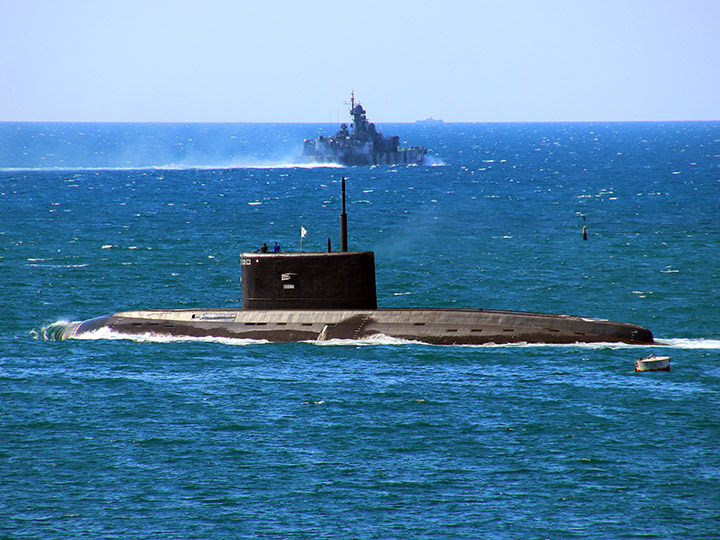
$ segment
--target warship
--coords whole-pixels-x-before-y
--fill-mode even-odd
[[[368,122],[365,109],[359,103],[355,103],[354,92],[351,96],[350,109],[351,123],[349,128],[344,122],[333,137],[326,137],[320,136],[315,139],[305,139],[300,161],[308,163],[335,163],[347,166],[387,165],[402,164],[423,164],[427,149],[422,147],[399,148],[399,136],[386,137],[376,128],[375,124]]]
[[[469,345],[525,343],[561,344],[606,342],[644,345],[654,343],[651,331],[638,325],[577,316],[485,309],[377,308],[374,252],[370,251],[349,251],[347,240],[347,215],[345,209],[345,177],[342,181],[342,212],[340,216],[341,252],[332,252],[329,240],[327,252],[293,252],[271,253],[246,252],[241,255],[242,308],[198,309],[158,309],[120,312],[80,322],[74,322],[48,332],[52,339],[82,338],[92,332],[105,329],[117,334],[151,337],[155,336],[233,338],[279,342],[340,340],[362,340],[383,336],[438,345]]]

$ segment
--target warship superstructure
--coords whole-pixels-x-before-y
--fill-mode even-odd
[[[653,336],[649,330],[638,325],[577,316],[483,309],[378,309],[377,303],[374,252],[347,250],[347,215],[345,211],[345,178],[342,178],[341,252],[329,252],[263,253],[249,252],[241,254],[242,308],[198,309],[159,309],[121,312],[67,325],[49,332],[54,339],[81,338],[91,332],[105,329],[124,335],[231,338],[262,340],[274,342],[319,341],[334,339],[362,340],[378,335],[439,345],[473,344],[542,343],[559,344],[609,342],[636,344],[652,344]]]
[[[422,147],[399,148],[399,136],[386,137],[376,128],[375,124],[368,121],[365,110],[360,103],[355,103],[354,92],[351,96],[350,113],[352,120],[349,128],[344,122],[333,137],[326,137],[320,136],[315,139],[305,139],[301,160],[306,162],[317,163],[335,163],[347,166],[386,165],[403,164],[422,164],[424,160],[427,149]]]

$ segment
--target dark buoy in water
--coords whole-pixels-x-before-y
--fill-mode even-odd
[[[583,240],[586,241],[587,241],[587,229],[585,224],[584,224],[583,225],[583,230],[582,228],[583,236]],[[586,216],[583,215],[583,224],[586,220]]]

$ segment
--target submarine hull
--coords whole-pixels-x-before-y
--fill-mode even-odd
[[[372,251],[347,251],[347,234],[345,204],[345,178],[342,181],[341,252],[258,253],[248,252],[241,254],[242,308],[145,310],[121,312],[77,323],[50,332],[55,339],[81,338],[102,330],[123,335],[248,339],[274,342],[319,341],[337,339],[361,340],[380,335],[406,340],[442,345],[470,345],[524,343],[562,344],[607,342],[612,343],[653,344],[652,332],[638,325],[584,317],[515,311],[474,309],[378,308],[377,303],[374,255]]]
[[[184,310],[148,310],[117,313],[70,325],[61,335],[61,339],[81,338],[91,332],[103,329],[125,335],[228,338],[262,340],[274,342],[315,341],[335,339],[363,340],[378,335],[438,345],[467,345],[529,343],[551,344],[594,343],[602,342],[644,345],[653,343],[652,333],[646,328],[632,324],[574,316],[510,311],[471,309],[386,309],[364,310],[246,310],[242,309]]]

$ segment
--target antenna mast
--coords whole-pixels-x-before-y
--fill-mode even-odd
[[[341,252],[348,252],[347,227],[347,218],[345,202],[345,184],[346,178],[342,176],[342,212],[340,216],[341,220]]]

